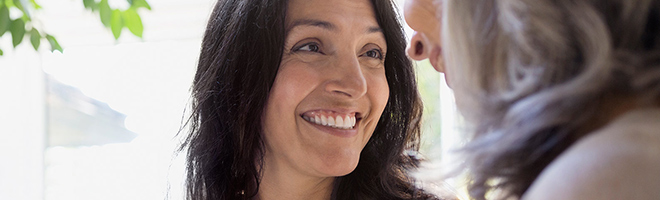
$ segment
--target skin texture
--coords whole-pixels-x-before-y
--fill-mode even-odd
[[[329,199],[335,177],[346,175],[354,170],[359,160],[360,153],[371,136],[386,105],[389,94],[383,59],[387,50],[385,38],[379,28],[370,2],[366,0],[355,1],[349,0],[294,0],[289,2],[286,21],[287,33],[282,61],[265,108],[263,120],[263,132],[265,147],[263,177],[258,195],[259,199]],[[345,115],[356,115],[357,123],[353,129],[345,130],[325,127],[306,121],[302,116],[312,112],[321,112]]]
[[[658,168],[660,161],[657,156],[660,152],[660,140],[637,131],[632,126],[626,129],[620,130],[608,129],[595,133],[579,142],[547,167],[523,197],[524,200],[567,199],[568,200],[591,199],[631,199],[650,200],[660,198],[660,193],[657,189],[660,185],[660,172]]]
[[[656,109],[655,117],[646,116],[626,119],[632,124],[619,123],[617,117],[626,117],[628,111],[646,110],[635,103],[635,98],[610,97],[605,100],[602,111],[602,116],[592,119],[589,123],[601,128],[579,141],[546,167],[522,198],[524,200],[564,199],[569,200],[596,199],[628,199],[651,200],[660,198],[660,178],[660,169],[660,156],[660,137],[654,134],[649,134],[649,130],[657,129],[649,125],[657,123],[655,120],[660,116]],[[614,126],[618,123],[625,124],[622,126]]]
[[[445,72],[444,65],[444,61],[442,56],[441,39],[441,22],[440,18],[441,6],[439,2],[434,2],[434,0],[406,0],[404,8],[404,16],[408,25],[415,31],[411,39],[410,46],[408,50],[408,55],[415,60],[423,60],[428,58],[434,68],[439,72]]]

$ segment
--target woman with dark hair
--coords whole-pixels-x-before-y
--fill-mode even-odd
[[[193,112],[189,122],[190,133],[182,147],[187,153],[187,198],[195,200],[220,199],[429,199],[434,197],[419,189],[406,172],[418,166],[419,161],[413,154],[417,152],[419,143],[419,121],[422,109],[411,64],[405,54],[405,39],[391,1],[383,0],[331,0],[222,0],[217,2],[208,24],[192,89],[193,101]]]
[[[466,156],[465,168],[470,178],[468,188],[473,199],[529,199],[533,200],[554,199],[568,200],[603,199],[660,199],[660,0],[502,0],[498,1],[462,0],[409,0],[405,15],[411,27],[419,32],[413,39],[410,55],[416,59],[430,58],[436,69],[444,73],[455,94],[458,110],[474,127],[472,140],[463,151]]]

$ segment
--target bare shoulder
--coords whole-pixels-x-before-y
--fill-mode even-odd
[[[611,125],[591,134],[579,141],[561,155],[546,168],[536,180],[524,196],[524,200],[563,199],[622,199],[655,200],[660,199],[660,118],[653,119],[633,120],[629,122]]]

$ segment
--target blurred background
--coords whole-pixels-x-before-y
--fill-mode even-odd
[[[109,200],[183,199],[184,156],[175,154],[181,139],[177,137],[189,99],[189,90],[196,65],[203,32],[215,0],[147,0],[149,7],[133,8],[140,1],[112,0],[0,0],[0,4],[7,8],[10,22],[22,19],[29,24],[24,26],[28,33],[33,29],[41,33],[41,45],[36,49],[30,33],[15,48],[14,22],[0,38],[0,196],[1,200],[87,200],[92,199]],[[427,61],[416,63],[419,87],[424,103],[422,151],[428,157],[444,160],[451,147],[461,143],[460,135],[455,133],[457,123],[452,94],[445,84],[443,75],[436,73]],[[124,14],[123,28],[115,26],[112,15],[105,16],[100,6],[104,3]],[[135,23],[128,21],[131,9],[138,14],[143,30],[137,33]],[[41,9],[18,8],[21,5],[38,5]],[[62,46],[62,51],[50,51],[55,46]],[[401,10],[405,0],[397,0]],[[4,20],[0,8],[0,23]],[[413,33],[407,27],[408,38]],[[56,39],[56,45],[46,34]]]

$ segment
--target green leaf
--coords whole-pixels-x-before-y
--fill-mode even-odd
[[[12,42],[14,47],[21,43],[26,32],[25,29],[25,24],[23,20],[19,18],[11,22],[10,27],[10,31],[12,34]]]
[[[62,48],[54,37],[50,35],[46,35],[46,38],[49,42],[51,46],[51,52],[54,52],[56,50],[61,52],[59,53],[63,53],[63,49]]]
[[[35,0],[30,0],[30,2],[35,9],[36,10],[42,9],[42,8],[38,3],[37,4]]]
[[[40,33],[35,29],[33,28],[30,33],[30,39],[31,43],[35,50],[39,50],[38,49],[40,45],[41,37]]]
[[[4,4],[9,8],[11,7],[15,7],[12,0],[4,0]]]
[[[0,36],[2,36],[8,29],[11,22],[10,16],[9,15],[9,11],[7,7],[5,6],[1,6],[0,9]]]
[[[141,7],[148,8],[146,9],[151,10],[151,8],[149,4],[148,4],[146,0],[133,0],[131,4],[131,8],[132,7],[136,9]]]
[[[0,50],[0,56],[4,55],[3,54],[3,52],[1,48]]]
[[[111,21],[110,23],[112,32],[115,38],[116,39],[118,39],[120,37],[122,29],[124,26],[122,16],[122,12],[118,9],[116,9],[112,11]]]
[[[128,9],[128,10],[124,11],[123,16],[124,22],[127,28],[135,35],[139,37],[142,37],[143,29],[143,25],[140,17],[136,10],[132,8]]]
[[[95,1],[96,0],[83,0],[84,7],[87,9],[89,9],[93,11],[95,10],[97,5]]]
[[[18,8],[22,11],[25,12],[25,10],[21,0],[13,0],[12,2],[14,6]]]
[[[26,3],[22,0],[13,0],[13,2],[14,6],[20,9],[24,14],[23,18],[24,17],[28,19],[28,20],[25,21],[29,21],[31,17],[29,12],[30,11],[26,9],[27,5],[23,4]]]
[[[110,23],[112,15],[112,11],[108,3],[108,0],[101,0],[101,1],[99,4],[99,11],[101,20],[105,27],[110,27]]]

